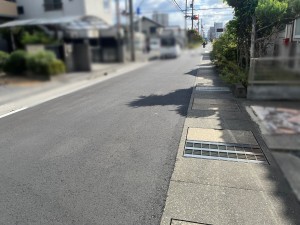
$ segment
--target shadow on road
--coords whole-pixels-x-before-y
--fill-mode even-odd
[[[186,89],[179,89],[177,90],[164,95],[157,95],[141,96],[137,99],[129,103],[128,106],[136,108],[139,107],[161,106],[173,105],[178,107],[176,109],[176,112],[182,116],[186,116],[189,103],[189,102],[193,88],[188,88]]]
[[[187,75],[189,75],[196,76],[197,78],[199,69],[197,67],[196,69],[190,70],[191,71],[184,73]]]

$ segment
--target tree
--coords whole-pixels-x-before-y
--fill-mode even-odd
[[[225,0],[228,4],[228,5],[233,7],[235,11],[235,16],[234,20],[236,20],[235,26],[235,30],[237,39],[237,62],[238,66],[247,70],[249,69],[250,54],[251,34],[252,26],[251,28],[252,22],[252,18],[255,13],[255,10],[257,6],[258,2],[258,0]]]
[[[261,57],[265,55],[267,50],[268,46],[273,43],[273,41],[284,27],[287,21],[288,21],[287,17],[288,3],[286,0],[259,0],[258,4],[255,11],[256,20],[256,24],[254,24],[256,27],[256,36],[255,45],[256,53],[255,57]]]

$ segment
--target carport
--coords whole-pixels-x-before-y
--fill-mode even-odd
[[[113,62],[122,61],[121,56],[118,50],[117,33],[117,29],[110,26],[100,18],[93,16],[68,16],[70,17],[32,19],[11,21],[0,25],[0,28],[7,28],[31,26],[36,26],[44,30],[47,34],[63,41],[63,44],[59,46],[45,47],[45,49],[54,51],[58,57],[62,59],[66,64],[69,71],[90,71],[92,68],[92,63],[107,62]],[[14,44],[13,35],[11,35],[13,48],[14,50]]]

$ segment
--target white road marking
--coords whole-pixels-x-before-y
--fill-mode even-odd
[[[1,115],[0,114],[0,119],[8,116],[13,114],[24,110],[28,108],[29,107],[22,107],[22,108],[15,110],[12,111],[8,113]]]

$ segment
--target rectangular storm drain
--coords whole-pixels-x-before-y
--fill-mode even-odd
[[[184,156],[185,157],[199,158],[206,159],[222,160],[229,161],[245,162],[258,163],[268,163],[259,145],[255,145],[235,143],[208,142],[203,141],[199,142],[200,141],[195,141],[187,140],[185,145]]]
[[[197,86],[195,89],[196,91],[201,92],[230,92],[230,89],[227,87],[223,87],[207,86]]]

